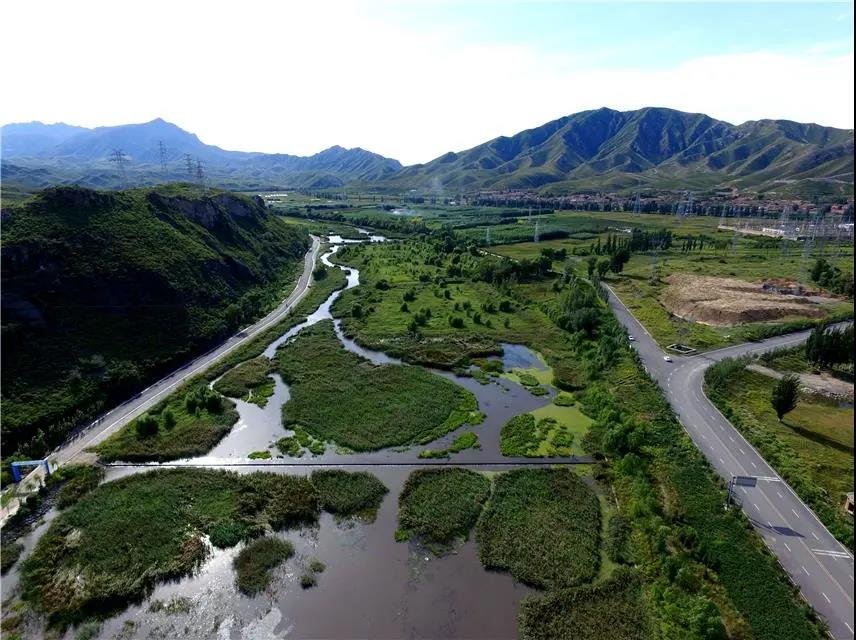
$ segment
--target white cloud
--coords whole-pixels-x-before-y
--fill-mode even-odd
[[[40,119],[92,126],[144,121],[160,116],[198,134],[206,142],[233,149],[309,154],[334,144],[361,146],[408,163],[426,161],[450,149],[461,150],[498,135],[513,133],[578,110],[605,106],[622,109],[653,105],[703,112],[735,123],[764,117],[811,121],[848,128],[853,126],[853,52],[824,47],[788,53],[766,52],[713,56],[682,61],[662,69],[634,69],[631,59],[624,68],[591,68],[578,57],[549,55],[523,46],[472,43],[457,29],[429,32],[365,17],[358,3],[186,2],[52,2],[33,0],[4,7],[4,36],[0,44],[6,94],[0,106],[0,122]]]

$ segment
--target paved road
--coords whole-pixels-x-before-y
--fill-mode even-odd
[[[49,456],[52,463],[59,465],[65,464],[79,456],[86,448],[94,446],[166,397],[189,378],[200,373],[237,348],[243,345],[268,328],[285,318],[294,306],[300,301],[310,288],[312,279],[312,272],[320,246],[320,240],[312,235],[312,245],[305,255],[303,271],[292,293],[275,309],[262,319],[229,338],[220,345],[173,372],[155,383],[136,396],[103,415],[80,433],[74,439],[58,448]]]
[[[772,338],[761,342],[738,345],[691,357],[672,356],[674,363],[664,362],[664,352],[613,292],[609,289],[609,302],[618,319],[635,339],[634,345],[650,375],[660,386],[690,437],[720,475],[727,480],[736,475],[757,476],[757,487],[737,487],[736,497],[752,524],[806,599],[827,622],[832,636],[837,639],[854,639],[854,562],[852,554],[832,536],[811,510],[707,398],[703,391],[704,372],[711,364],[724,358],[757,353],[805,342],[810,332],[805,331]]]

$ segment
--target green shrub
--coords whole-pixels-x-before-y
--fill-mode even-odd
[[[346,517],[360,514],[369,515],[376,512],[388,491],[387,487],[371,473],[365,472],[350,472],[334,469],[328,470],[317,470],[312,473],[311,480],[318,493],[321,508],[331,513]]]

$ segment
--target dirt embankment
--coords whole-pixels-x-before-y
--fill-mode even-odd
[[[824,317],[826,313],[818,304],[803,296],[785,295],[766,288],[762,285],[734,279],[683,274],[673,274],[666,279],[669,285],[663,294],[662,303],[674,315],[692,321],[718,326],[729,326],[755,322],[774,321],[787,317],[800,316],[810,318]]]

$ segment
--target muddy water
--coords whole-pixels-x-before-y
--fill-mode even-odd
[[[437,558],[415,543],[395,543],[393,536],[396,526],[398,494],[412,467],[385,467],[372,470],[390,489],[374,522],[340,522],[324,513],[318,526],[279,534],[293,543],[297,554],[274,572],[271,586],[265,593],[250,599],[236,591],[231,561],[240,548],[216,552],[195,576],[158,586],[148,599],[106,622],[99,637],[108,639],[130,628],[129,638],[351,638],[516,638],[516,615],[520,599],[531,591],[506,574],[485,571],[478,560],[476,547],[472,539],[447,556]],[[315,588],[303,590],[298,581],[309,559],[318,558],[327,565]],[[168,603],[176,598],[186,598],[186,613],[149,612],[152,600]],[[111,469],[109,480],[124,474],[129,470]]]

